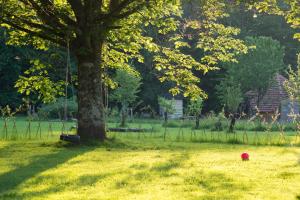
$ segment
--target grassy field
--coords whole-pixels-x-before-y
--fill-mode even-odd
[[[75,146],[66,146],[52,138],[42,141],[0,141],[0,199],[14,200],[55,199],[67,200],[82,199],[171,199],[252,199],[300,199],[300,148],[296,147],[264,146],[251,146],[234,144],[217,144],[211,143],[162,141],[161,138],[141,138],[124,135],[115,135],[115,139],[102,144]],[[249,152],[251,161],[241,161],[240,154],[245,151]]]
[[[8,133],[0,132],[0,200],[53,199],[59,199],[63,200],[74,199],[156,199],[201,199],[205,200],[214,199],[296,199],[300,199],[300,137],[298,140],[295,132],[284,132],[284,141],[279,132],[246,132],[248,138],[246,142],[244,131],[238,131],[234,134],[228,134],[224,132],[212,132],[208,130],[198,130],[194,132],[189,128],[163,128],[156,120],[151,123],[133,123],[129,126],[152,129],[155,131],[136,133],[109,133],[110,140],[102,144],[97,144],[74,146],[67,145],[58,141],[58,137],[62,130],[62,122],[51,122],[52,132],[49,132],[49,122],[40,122],[41,131],[39,132],[39,122],[35,121],[31,122],[31,134],[28,133],[28,123],[23,119],[17,119],[16,124],[17,133],[13,130],[14,124],[12,120],[8,122]],[[250,161],[241,161],[240,154],[246,151],[250,153]],[[64,124],[66,131],[75,124],[70,122]],[[110,123],[108,127],[116,127],[115,123]],[[2,120],[0,126],[4,125]]]

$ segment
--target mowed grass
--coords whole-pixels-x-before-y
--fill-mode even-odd
[[[270,199],[274,200],[291,199],[300,199],[300,148],[288,146],[251,146],[235,144],[224,144],[169,140],[163,141],[161,137],[139,137],[133,134],[125,135],[115,133],[109,136],[116,138],[101,144],[72,146],[57,142],[57,139],[52,138],[42,141],[0,141],[0,199],[14,200],[57,199],[61,200],[92,199],[99,200],[112,199],[137,199],[170,200],[193,199],[197,200],[222,199]],[[245,151],[250,154],[250,161],[241,161],[240,154]]]

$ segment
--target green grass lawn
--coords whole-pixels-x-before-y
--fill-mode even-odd
[[[296,138],[296,132],[284,132],[284,142],[279,132],[265,132],[237,131],[235,135],[224,132],[213,132],[209,130],[198,130],[194,133],[190,127],[164,129],[158,121],[130,123],[129,127],[152,129],[155,131],[140,133],[109,133],[111,140],[103,144],[68,146],[58,142],[59,135],[62,131],[62,122],[51,122],[52,131],[49,133],[49,122],[42,121],[40,134],[38,121],[32,121],[30,134],[28,131],[28,122],[22,118],[17,118],[16,125],[17,132],[13,128],[13,120],[8,121],[8,133],[0,129],[0,199],[18,200],[29,199],[130,199],[273,199],[300,199],[300,138]],[[239,155],[245,151],[250,152],[250,161],[242,162]],[[69,122],[64,124],[66,130],[73,126],[75,122]],[[117,123],[109,123],[108,127],[116,127]],[[3,120],[0,125],[3,129]],[[248,139],[244,138],[246,133]]]
[[[53,199],[65,200],[72,199],[93,199],[97,200],[112,199],[147,199],[151,200],[164,199],[181,199],[223,199],[268,199],[272,200],[293,199],[300,199],[300,148],[288,146],[252,146],[233,144],[226,144],[191,142],[187,140],[179,142],[168,140],[164,142],[161,137],[141,137],[131,134],[127,135],[113,134],[114,140],[99,145],[66,146],[58,143],[56,138],[32,141],[28,140],[8,141],[0,141],[0,199],[16,200]],[[240,154],[245,151],[249,152],[251,161],[241,161]]]

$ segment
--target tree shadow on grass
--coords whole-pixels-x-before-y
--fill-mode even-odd
[[[185,161],[189,159],[189,155],[187,153],[184,153],[180,154],[173,154],[171,158],[166,161],[157,163],[151,167],[145,164],[136,165],[136,164],[131,166],[130,168],[137,170],[139,171],[135,172],[137,173],[131,174],[122,179],[115,182],[115,189],[122,189],[126,187],[131,193],[139,193],[138,189],[141,184],[150,183],[157,179],[158,178],[167,178],[173,176],[177,176],[177,173],[172,172],[172,170],[179,168],[183,166]]]
[[[2,196],[7,198],[8,199],[19,200],[37,197],[41,199],[48,199],[49,195],[57,193],[64,191],[75,191],[82,187],[92,187],[99,181],[104,179],[110,175],[111,174],[103,174],[99,175],[84,175],[74,180],[69,180],[67,176],[47,175],[40,176],[33,180],[33,185],[36,185],[43,184],[44,181],[49,182],[54,182],[55,184],[48,185],[47,187],[42,189],[43,190],[38,190],[28,191],[19,193],[10,192],[12,193],[6,193]],[[0,198],[1,200],[1,196],[0,194]]]
[[[184,182],[187,188],[192,191],[196,192],[198,190],[205,195],[197,196],[195,196],[195,198],[208,200],[209,199],[242,199],[244,198],[240,195],[251,189],[249,186],[239,182],[235,182],[231,177],[229,177],[222,173],[218,172],[208,172],[198,171],[198,172],[184,178]]]
[[[224,173],[212,171],[205,171],[199,170],[190,174],[181,174],[176,171],[178,169],[185,168],[184,162],[189,159],[189,155],[185,153],[181,153],[183,154],[178,154],[163,162],[159,162],[151,166],[145,164],[137,165],[132,165],[132,169],[136,170],[135,173],[131,173],[130,175],[123,178],[115,183],[115,189],[123,189],[125,188],[132,193],[139,193],[141,188],[140,186],[144,184],[152,184],[160,180],[170,178],[178,181],[168,184],[184,185],[179,187],[183,194],[192,199],[206,200],[211,199],[243,199],[243,194],[251,189],[251,186],[248,185],[235,180],[233,177],[229,177]],[[172,187],[171,185],[168,186]]]
[[[120,139],[112,138],[102,143],[96,142],[92,142],[88,144],[88,145],[100,147],[105,148],[109,151],[119,150],[126,151],[131,151],[140,150],[144,151],[149,150],[181,150],[190,149],[183,144],[171,142],[156,142],[158,141],[152,142],[148,142],[145,140],[138,140]]]
[[[175,169],[181,166],[182,166],[183,162],[189,159],[189,155],[185,153],[178,155],[173,155],[175,156],[165,162],[159,163],[155,165],[150,169],[151,171],[156,172],[162,175],[167,175],[170,170]]]
[[[8,194],[15,189],[21,184],[40,173],[41,173],[49,169],[54,168],[61,164],[62,164],[75,157],[81,155],[94,149],[94,147],[80,146],[78,147],[72,147],[64,148],[66,147],[58,148],[53,148],[53,152],[41,155],[34,157],[30,163],[26,165],[17,167],[17,168],[10,171],[6,173],[0,175],[0,197],[9,198],[12,194],[14,197],[14,193]],[[8,149],[7,153],[11,153]],[[10,156],[14,156],[13,152]],[[18,148],[22,149],[21,147]],[[13,197],[10,198],[14,199]]]
[[[35,143],[27,142],[29,143],[12,143],[6,148],[0,148],[0,154],[5,159],[15,157],[22,158],[21,164],[12,164],[16,168],[0,175],[0,199],[23,199],[29,196],[42,196],[47,194],[69,189],[69,185],[73,189],[73,183],[63,182],[66,184],[62,184],[49,187],[40,191],[22,192],[17,191],[19,185],[24,183],[34,177],[36,177],[33,182],[27,183],[31,186],[38,185],[45,180],[54,180],[58,178],[62,180],[67,177],[58,177],[58,175],[52,176],[36,176],[41,173],[58,166],[80,155],[84,154],[97,148],[103,148],[109,151],[119,151],[146,150],[139,144],[127,143],[117,140],[109,140],[102,143],[97,142],[93,142],[78,146],[70,145],[66,145],[66,143],[54,143],[49,142]],[[75,180],[77,186],[87,186],[92,185],[110,175],[105,174],[103,175],[92,176],[86,175],[81,177],[77,180]],[[30,162],[24,166],[23,162],[29,160]],[[149,147],[151,150],[153,147]],[[25,158],[21,157],[24,155]]]

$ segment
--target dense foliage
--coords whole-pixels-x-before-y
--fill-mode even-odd
[[[203,106],[203,99],[199,97],[198,98],[194,100],[190,100],[190,101],[187,107],[189,115],[194,116],[196,120],[195,121],[195,129],[198,129],[199,127],[199,123],[202,110]]]
[[[69,119],[76,118],[77,114],[77,104],[76,99],[68,99],[67,101],[63,98],[58,98],[55,103],[46,104],[42,105],[38,110],[38,115],[37,115],[39,119],[45,119],[43,120],[52,119],[57,119],[64,120],[66,114],[67,119]]]
[[[125,126],[127,114],[128,112],[128,107],[135,101],[137,97],[137,93],[139,92],[139,88],[141,83],[140,80],[141,80],[138,74],[131,74],[124,70],[122,70],[118,69],[114,78],[114,80],[117,85],[113,92],[110,99],[114,100],[121,105],[121,126]]]
[[[226,72],[224,80],[220,82],[219,92],[221,92],[221,99],[224,104],[228,105],[226,100],[222,100],[222,96],[223,97],[227,95],[222,94],[222,89],[226,90],[228,84],[237,88],[239,87],[240,92],[243,96],[247,92],[252,91],[257,93],[258,97],[258,101],[260,100],[269,85],[272,81],[276,73],[278,73],[284,69],[283,56],[284,58],[284,49],[279,42],[270,38],[266,37],[261,37],[253,38],[249,37],[245,39],[249,46],[252,46],[248,54],[239,57],[239,62],[237,63],[226,66]],[[229,106],[231,112],[238,108],[234,108],[240,104],[238,103],[234,103],[238,105],[233,106]],[[236,97],[238,100],[241,95],[237,95],[235,91]]]
[[[175,111],[175,103],[174,99],[170,100],[163,97],[158,97],[158,101],[159,105],[162,110],[164,117],[164,122],[167,123],[168,121],[168,116],[169,114],[173,114]]]

